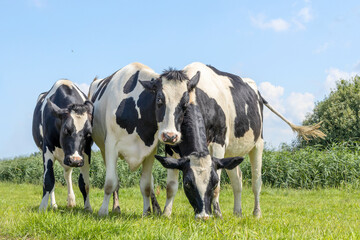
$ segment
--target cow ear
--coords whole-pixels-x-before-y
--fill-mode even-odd
[[[47,102],[50,108],[53,115],[58,118],[62,118],[64,115],[68,113],[68,109],[64,109],[60,108],[49,99],[47,99]]]
[[[84,104],[86,106],[87,110],[88,113],[92,115],[93,113],[93,107],[94,109],[93,104],[91,101],[86,100]]]
[[[156,91],[158,88],[160,81],[160,79],[153,79],[150,81],[146,81],[138,80],[145,89],[152,91]]]
[[[189,81],[187,85],[188,89],[189,92],[193,90],[195,88],[199,81],[200,77],[200,71],[197,71],[197,72]]]
[[[155,158],[161,163],[163,167],[171,169],[174,169],[183,170],[183,168],[185,164],[188,160],[186,159],[176,159],[169,157],[164,157],[157,155],[155,155]]]
[[[230,170],[234,168],[241,163],[244,159],[243,157],[233,157],[220,159],[213,157],[212,158],[215,165],[216,169],[220,169],[224,168]]]

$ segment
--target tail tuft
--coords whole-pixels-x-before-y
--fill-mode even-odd
[[[321,122],[311,126],[299,126],[292,124],[290,124],[290,128],[291,127],[293,131],[297,133],[307,141],[311,139],[318,138],[324,139],[327,136],[320,130],[319,129],[321,126]]]

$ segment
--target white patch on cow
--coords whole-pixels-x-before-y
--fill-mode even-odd
[[[73,111],[70,114],[70,115],[73,119],[74,125],[76,130],[76,134],[77,133],[82,130],[83,130],[84,127],[86,122],[88,119],[87,113],[81,114],[83,115],[78,114]]]
[[[43,129],[41,124],[40,123],[39,128],[40,135],[43,139]]]
[[[47,173],[48,169],[48,167],[47,166],[49,161],[53,161],[54,163],[54,156],[46,146],[46,150],[44,154],[44,168],[45,166],[44,178],[44,180]],[[43,196],[41,203],[39,207],[39,211],[46,211],[46,209],[48,205],[49,196],[50,196],[49,192],[45,192],[47,193]],[[53,190],[52,188],[51,193]],[[42,186],[45,187],[45,185]]]
[[[37,102],[39,102],[42,97],[45,93],[41,93],[38,97]]]
[[[64,154],[64,150],[63,152],[62,148],[55,147],[55,149],[53,153],[53,154],[56,160],[57,159],[59,161],[62,166],[64,166],[63,163],[65,157]]]
[[[258,89],[256,84],[254,80],[250,78],[242,78],[244,82],[245,82],[254,90],[256,94],[258,93]]]
[[[248,112],[248,106],[249,105],[245,104],[245,112],[246,116]]]
[[[208,185],[210,181],[211,173],[211,168],[212,160],[210,155],[206,155],[208,156],[202,158],[198,158],[192,155],[190,155],[190,167],[192,170],[194,174],[195,182],[196,186],[202,201],[204,202],[205,195]],[[202,211],[205,212],[205,205]]]
[[[176,108],[180,102],[184,93],[187,91],[187,81],[182,81],[182,82],[174,80],[168,80],[163,77],[162,79],[163,91],[165,98],[165,103],[166,107],[164,120],[162,122],[158,123],[159,127],[159,132],[158,137],[162,142],[162,137],[161,137],[163,133],[172,133],[178,135],[178,142],[181,138],[181,134],[176,128],[175,123],[175,119],[174,115]]]

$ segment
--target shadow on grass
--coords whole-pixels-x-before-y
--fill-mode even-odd
[[[125,212],[117,213],[109,212],[109,215],[103,217],[98,215],[97,211],[92,212],[88,212],[83,209],[83,207],[79,206],[78,206],[71,208],[64,206],[60,206],[56,209],[55,210],[48,207],[47,211],[43,213],[44,212],[39,212],[39,206],[31,206],[28,208],[31,212],[41,214],[45,214],[49,212],[52,212],[56,214],[65,215],[80,216],[89,218],[89,217],[94,219],[98,221],[110,219],[111,220],[121,219],[122,220],[132,220],[149,219],[153,219],[166,218],[161,215],[151,214],[143,217],[141,213],[132,212],[134,213],[129,212]]]

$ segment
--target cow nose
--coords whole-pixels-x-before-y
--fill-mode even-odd
[[[77,162],[82,161],[82,157],[80,156],[71,156],[70,159],[72,162]]]
[[[161,134],[163,142],[168,143],[175,143],[178,139],[178,135],[174,133],[168,132],[164,132],[163,134],[162,132],[162,136]]]

